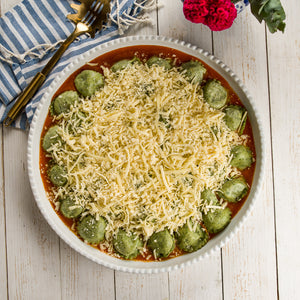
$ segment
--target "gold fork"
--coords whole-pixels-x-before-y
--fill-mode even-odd
[[[77,13],[66,16],[76,24],[75,30],[72,33],[63,43],[46,65],[43,70],[37,73],[30,83],[20,95],[16,102],[10,110],[3,123],[7,127],[12,123],[41,86],[50,72],[71,43],[80,35],[86,33],[90,34],[90,36],[94,39],[96,30],[101,30],[103,23],[107,20],[107,16],[110,11],[110,0],[80,0],[81,4],[79,5],[75,4],[71,4],[71,7],[77,11]]]

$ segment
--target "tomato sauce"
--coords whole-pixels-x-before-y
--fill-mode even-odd
[[[197,58],[190,55],[174,49],[166,47],[149,45],[141,45],[121,48],[102,55],[89,62],[70,75],[57,90],[52,99],[53,100],[61,93],[68,90],[76,90],[74,83],[74,80],[77,75],[84,70],[92,70],[103,73],[101,66],[110,67],[116,62],[125,59],[131,59],[134,57],[138,57],[141,61],[146,62],[151,56],[158,56],[164,58],[171,58],[175,63],[178,66],[185,62],[193,59],[201,62],[207,70],[204,80],[213,79],[218,79],[227,90],[229,95],[229,104],[243,105],[240,99],[223,77],[209,66]],[[251,167],[241,172],[251,189],[255,170],[255,160],[256,156],[254,140],[252,128],[248,117],[243,134],[248,136],[247,146],[251,149],[254,158],[254,162]],[[40,143],[40,168],[42,180],[46,191],[51,199],[51,191],[54,187],[47,175],[48,166],[51,159],[46,154],[42,147],[42,143]],[[249,194],[250,190],[250,188],[247,194],[243,199],[236,203],[228,203],[227,207],[229,207],[232,212],[232,218],[236,215],[245,202]],[[44,136],[48,128],[54,124],[54,121],[49,112],[46,118],[41,136]],[[154,261],[154,257],[148,249],[144,256],[140,255],[134,260],[145,261],[148,256],[151,258],[146,261]],[[62,221],[71,229],[74,221],[65,217],[59,212],[57,212]],[[164,260],[184,254],[185,252],[176,247],[169,257],[161,260]],[[214,237],[216,234],[210,234],[210,239]],[[51,201],[53,207],[54,209],[54,205]],[[72,230],[75,234],[77,233]]]

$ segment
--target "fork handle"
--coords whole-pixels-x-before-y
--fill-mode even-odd
[[[17,100],[8,113],[6,117],[3,122],[4,126],[7,127],[15,120],[18,115],[24,108],[44,82],[47,76],[56,64],[66,50],[69,46],[75,39],[78,35],[76,29],[64,42],[63,42],[59,48],[48,62],[41,72],[37,73],[30,83],[20,95]]]
[[[40,72],[38,72],[27,87],[26,88],[20,95],[17,100],[8,113],[6,118],[5,118],[3,122],[4,126],[8,127],[16,118],[18,114],[22,111],[31,98],[33,97],[39,87],[42,85],[46,78],[44,74]]]

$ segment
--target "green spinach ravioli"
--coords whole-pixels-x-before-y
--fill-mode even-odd
[[[230,223],[232,214],[228,206],[240,201],[249,192],[249,185],[241,172],[250,168],[254,161],[253,154],[247,145],[250,136],[242,134],[248,113],[244,107],[231,104],[228,90],[219,80],[208,77],[206,68],[201,62],[192,60],[177,66],[172,59],[152,56],[146,62],[136,57],[119,61],[109,68],[101,65],[101,72],[86,69],[75,77],[75,90],[65,91],[53,99],[50,109],[52,121],[42,138],[41,143],[44,155],[50,160],[47,169],[48,178],[52,183],[50,197],[56,208],[65,218],[73,220],[72,230],[83,240],[112,255],[125,259],[135,259],[139,256],[158,260],[173,257],[183,252],[192,252],[201,249],[209,240],[211,235],[221,231]]]

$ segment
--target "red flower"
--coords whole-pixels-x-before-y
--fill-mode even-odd
[[[197,23],[202,23],[208,26],[211,30],[216,31],[220,31],[229,28],[232,24],[237,15],[237,12],[235,7],[231,0],[185,0],[183,6],[183,11],[186,18],[192,22]]]
[[[233,3],[229,0],[213,0],[209,7],[209,13],[205,19],[206,23],[203,24],[207,25],[211,30],[216,31],[220,31],[231,27],[233,22],[237,15],[237,12],[235,7]]]
[[[208,7],[208,3],[206,3],[210,0],[185,0],[183,6],[183,12],[185,16],[186,19],[194,23],[204,23],[205,19],[209,12]]]

